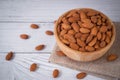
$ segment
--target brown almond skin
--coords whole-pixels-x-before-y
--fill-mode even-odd
[[[36,45],[35,50],[43,50],[45,46],[45,45],[42,44],[37,46]]]
[[[106,43],[110,43],[110,41],[111,41],[109,36],[106,36],[106,40],[105,38]]]
[[[35,24],[31,24],[31,28],[34,29],[38,29],[39,27],[39,26]]]
[[[37,65],[38,64],[34,63],[30,65],[30,71],[35,71],[37,69]]]
[[[106,26],[102,26],[100,29],[100,33],[101,32],[105,33],[107,31],[107,27]]]
[[[78,45],[74,43],[70,43],[70,47],[75,50],[78,50],[79,48],[79,46]]]
[[[86,43],[88,43],[93,39],[93,35],[89,35],[86,40]]]
[[[70,30],[69,29],[68,34],[74,35],[75,33],[75,31],[74,30]],[[61,30],[61,32],[62,32],[62,31]]]
[[[112,36],[112,32],[111,31],[107,31],[107,35],[111,38]]]
[[[96,49],[94,47],[90,46],[86,46],[85,49],[90,52],[94,51]]]
[[[96,36],[98,31],[97,27],[93,27],[91,31],[91,34],[95,36]]]
[[[85,78],[87,74],[84,72],[80,72],[82,73],[78,73],[76,76],[77,79],[81,79]]]
[[[59,75],[59,71],[60,70],[56,69],[54,70],[52,76],[53,74],[53,78],[57,78]]]
[[[102,36],[101,32],[98,32],[97,34],[97,38],[99,41],[102,37]]]
[[[56,52],[58,56],[66,56],[62,51],[58,51]]]
[[[83,33],[89,33],[91,31],[89,29],[85,28],[80,28],[80,32]]]
[[[78,24],[74,22],[75,23],[71,23],[73,24],[71,25],[75,32],[79,32],[79,30],[80,28]]]
[[[91,42],[90,41],[88,45],[90,46],[94,46],[97,40],[97,36],[96,38],[95,36]]]
[[[13,57],[13,52],[12,51],[10,52],[6,55],[6,60],[8,61],[12,59]]]
[[[62,24],[62,28],[64,28],[66,30],[70,30],[71,28],[72,27],[68,24],[64,23]]]
[[[103,40],[100,44],[101,49],[102,48],[106,46],[106,42],[104,41]]]
[[[94,25],[91,23],[83,23],[82,26],[86,28],[91,29]]]
[[[60,33],[60,35],[63,35],[67,33],[67,30],[62,30]]]
[[[75,40],[74,36],[67,34],[65,34],[64,37],[64,39],[66,39],[70,42],[76,43],[74,42],[76,42],[76,38]]]
[[[79,39],[77,39],[77,44],[83,47],[86,46],[85,42]]]
[[[30,37],[26,34],[21,34],[20,37],[22,39],[28,39]]]
[[[52,31],[48,30],[45,32],[47,35],[53,35],[54,33]]]
[[[115,54],[111,54],[107,56],[107,61],[113,61],[117,59],[119,57]]]

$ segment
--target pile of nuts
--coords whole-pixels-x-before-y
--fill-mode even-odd
[[[57,29],[57,33],[60,40],[67,46],[75,50],[85,52],[90,52],[98,50],[102,48],[103,48],[109,44],[113,35],[113,26],[108,18],[109,17],[107,17],[102,13],[98,11],[91,9],[76,9],[72,10],[66,13],[62,16],[59,19],[57,23],[58,24]]]

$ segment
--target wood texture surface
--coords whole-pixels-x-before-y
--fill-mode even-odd
[[[54,24],[53,23],[59,16],[65,12],[74,8],[81,8],[85,7],[92,8],[98,10],[99,10],[104,13],[109,17],[115,22],[120,22],[120,10],[119,6],[120,4],[120,0],[107,0],[103,1],[99,0],[0,0],[0,79],[3,80],[52,80],[54,79],[51,76],[51,72],[53,68],[59,68],[61,71],[60,78],[56,79],[59,80],[68,80],[66,79],[72,80],[76,79],[74,75],[78,73],[78,71],[73,70],[49,63],[47,62],[51,52],[56,42],[55,41],[54,36],[47,36],[45,33],[46,30],[51,30],[53,31]],[[34,73],[29,73],[28,68],[28,67],[31,62],[36,62],[40,64],[42,66],[40,66],[38,71]],[[10,62],[6,62],[4,58],[5,57],[7,52],[11,51],[11,50],[15,52],[16,56],[14,60]],[[43,43],[47,46],[44,50],[40,51],[35,51],[34,49],[36,45],[40,44]],[[21,33],[25,33],[30,35],[30,39],[26,40],[22,40],[19,36]],[[89,75],[83,80],[105,80],[94,76]],[[29,25],[33,23],[37,24],[41,27],[40,28],[36,30],[31,29]]]

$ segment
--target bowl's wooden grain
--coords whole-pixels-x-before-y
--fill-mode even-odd
[[[63,17],[64,16],[70,12],[72,10],[69,11],[65,13],[61,16],[60,16],[55,25],[54,30],[55,37],[57,44],[62,51],[70,58],[77,61],[84,61],[82,62],[92,61],[97,59],[101,57],[109,50],[113,43],[115,39],[116,34],[115,27],[115,26],[111,20],[106,16],[110,21],[113,27],[113,34],[111,40],[111,41],[108,45],[101,49],[93,52],[83,52],[75,50],[74,50],[70,48],[60,41],[60,40],[57,33],[57,27],[59,23],[59,20],[60,22]],[[82,9],[90,9],[88,8],[79,8]],[[72,9],[75,10],[79,10],[77,9]]]

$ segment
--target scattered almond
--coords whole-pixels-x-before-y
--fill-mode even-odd
[[[58,56],[65,56],[65,55],[62,51],[58,51],[56,52]]]
[[[36,24],[31,24],[31,28],[36,29],[38,29],[40,27]]]
[[[12,59],[13,57],[13,52],[9,52],[6,56],[6,60],[8,60],[8,61]]]
[[[107,61],[113,61],[117,59],[119,57],[115,54],[111,54],[107,56]]]
[[[21,34],[20,37],[22,39],[28,39],[30,37],[26,34]]]
[[[37,65],[38,64],[34,63],[30,65],[30,71],[35,71],[37,69]]]
[[[53,78],[57,78],[59,75],[59,71],[60,70],[56,69],[54,70],[52,76],[53,74]]]
[[[45,32],[47,35],[53,35],[54,33],[52,31],[48,30]]]
[[[81,79],[85,78],[87,74],[84,72],[80,72],[82,73],[78,73],[76,76],[77,79]]]
[[[45,45],[42,44],[37,46],[36,45],[35,50],[43,50],[45,46]]]

